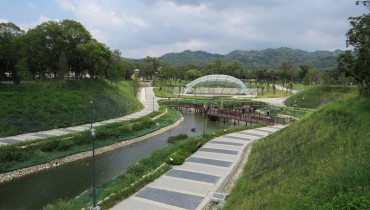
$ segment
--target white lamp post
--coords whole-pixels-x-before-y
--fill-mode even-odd
[[[96,130],[92,125],[93,121],[92,120],[92,101],[90,101],[90,120],[91,124],[90,126],[92,141],[93,148],[92,149],[93,154],[92,156],[93,160],[92,158],[93,164],[92,162],[93,168],[92,174],[93,176],[93,206],[89,209],[92,210],[100,210],[100,208],[96,203],[96,185],[95,168],[95,144]]]

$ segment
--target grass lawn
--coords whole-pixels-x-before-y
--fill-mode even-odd
[[[19,85],[12,85],[0,84],[0,137],[9,136],[18,134],[71,126],[82,124],[90,122],[90,101],[93,100],[93,111],[94,121],[99,121],[125,115],[141,109],[142,105],[137,99],[134,93],[133,88],[132,81],[120,81],[117,86],[111,86],[106,81],[94,80],[90,80],[80,81],[74,80],[72,81],[41,81],[25,82]]]
[[[286,100],[285,103],[288,106],[292,106],[295,104],[300,108],[309,108],[313,109],[330,102],[339,100],[340,99],[346,99],[356,94],[358,90],[356,86],[339,86],[312,86],[304,91],[299,92]]]

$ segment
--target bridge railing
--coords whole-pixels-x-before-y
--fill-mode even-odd
[[[167,100],[162,102],[162,104],[167,106],[172,107],[192,108],[201,112],[202,112],[205,107],[208,115],[212,115],[214,116],[218,115],[222,117],[244,121],[255,123],[274,124],[287,124],[290,120],[286,118],[267,116],[263,114],[255,112],[256,108],[264,107],[264,103],[256,103],[254,102],[235,105],[225,105],[221,107],[220,105],[207,104],[189,100]]]

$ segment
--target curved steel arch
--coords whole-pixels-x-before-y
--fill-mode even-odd
[[[231,76],[218,74],[213,74],[215,75],[209,75],[201,77],[189,83],[185,86],[185,93],[192,93],[193,91],[193,87],[199,84],[204,83],[210,82],[223,83],[230,83],[235,84],[239,87],[239,91],[243,94],[246,94],[247,92],[247,88],[244,83],[240,80],[236,78]]]

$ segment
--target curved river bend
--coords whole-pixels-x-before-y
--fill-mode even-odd
[[[84,159],[67,164],[37,173],[0,185],[0,209],[40,209],[48,203],[54,202],[60,199],[67,199],[75,197],[87,189],[91,187],[91,172],[92,170],[90,165],[91,159]],[[138,143],[96,156],[96,168],[97,184],[101,183],[105,180],[109,180],[126,171],[127,168],[146,156],[159,149],[164,148],[167,144],[167,138],[181,133],[185,133],[189,136],[198,136],[203,134],[203,117],[192,113],[183,114],[185,120],[180,125],[173,129]],[[209,132],[227,127],[232,126],[206,120],[206,131]],[[191,128],[196,128],[196,131],[192,133]]]

